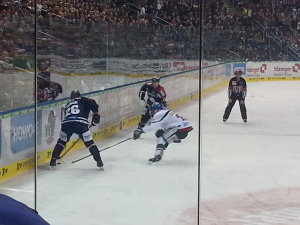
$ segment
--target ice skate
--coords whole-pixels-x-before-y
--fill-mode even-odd
[[[223,119],[224,124],[227,120],[228,119],[223,118]]]
[[[154,157],[149,159],[148,164],[152,164],[161,160],[162,156],[163,155],[157,155]]]
[[[247,123],[247,119],[243,119],[244,123]]]
[[[104,170],[103,165],[103,163],[101,159],[97,161],[97,167],[98,167],[102,170]]]
[[[50,161],[50,168],[53,168],[57,165],[55,157],[54,159],[53,157]]]
[[[173,142],[174,143],[181,143],[181,140],[177,138],[175,138]]]

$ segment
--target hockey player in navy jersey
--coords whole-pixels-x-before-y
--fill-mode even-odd
[[[97,125],[100,121],[100,116],[98,112],[98,104],[93,99],[82,97],[79,91],[73,91],[70,96],[71,101],[66,104],[65,109],[65,117],[62,123],[62,127],[59,136],[59,138],[52,154],[52,158],[50,162],[50,166],[56,166],[56,161],[59,157],[66,144],[74,133],[78,134],[83,141],[85,145],[93,156],[94,159],[97,163],[97,167],[102,168],[103,164],[98,148],[94,143],[89,127],[88,117],[91,110],[93,112],[92,125]]]
[[[247,121],[247,113],[245,104],[245,100],[247,93],[247,87],[246,80],[240,76],[242,75],[242,70],[236,70],[235,73],[235,77],[231,78],[229,82],[228,89],[228,104],[225,110],[223,117],[223,122],[226,122],[236,101],[238,100],[240,108],[241,116],[244,122],[246,123]]]
[[[26,205],[6,195],[2,194],[0,194],[0,225],[51,225],[43,219],[36,211],[30,208]]]
[[[160,103],[155,103],[150,106],[150,113],[153,117],[151,120],[151,122],[142,128],[138,128],[134,131],[133,138],[135,140],[139,138],[142,135],[140,134],[152,131],[156,131],[157,143],[155,152],[154,157],[149,159],[150,164],[161,160],[165,150],[171,142],[172,143],[175,139],[182,139],[186,138],[189,132],[193,130],[192,126],[190,124],[187,119],[181,116],[174,112],[164,108],[164,106]]]
[[[151,82],[146,82],[141,88],[139,92],[139,96],[142,101],[146,102],[146,104],[145,108],[142,113],[141,120],[138,125],[138,129],[144,127],[151,117],[150,113],[149,112],[149,108],[153,103],[157,102],[162,103],[166,108],[167,103],[166,102],[166,93],[164,87],[163,87],[159,84],[160,80],[160,76],[156,76],[152,78]],[[145,98],[147,93],[148,96],[147,101]]]

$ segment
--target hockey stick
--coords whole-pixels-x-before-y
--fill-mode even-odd
[[[146,105],[149,109],[150,106],[147,102],[146,100],[143,100],[145,104],[145,107]]]
[[[100,152],[104,151],[110,148],[120,144],[127,141],[132,139],[133,138],[128,138],[115,144],[100,150],[98,151]],[[91,153],[90,155],[83,157],[77,160],[71,162],[71,164],[75,163],[91,156],[93,155]]]
[[[72,149],[81,138],[80,137],[74,142],[73,143],[69,148],[69,149],[64,152],[59,158],[60,159],[61,159]],[[93,126],[91,125],[93,124],[89,125],[89,129]]]

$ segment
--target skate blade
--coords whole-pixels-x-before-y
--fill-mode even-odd
[[[103,167],[98,167],[100,171],[105,171]]]
[[[151,162],[153,161],[148,161],[148,165],[160,164],[159,163],[159,161]]]

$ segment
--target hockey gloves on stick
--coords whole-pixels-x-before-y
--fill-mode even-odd
[[[91,127],[92,126],[97,126],[95,125],[100,123],[100,115],[96,113],[94,113],[92,119]]]
[[[133,136],[133,140],[135,140],[139,138],[140,138],[141,134],[143,133],[142,129],[138,128],[134,131]]]

